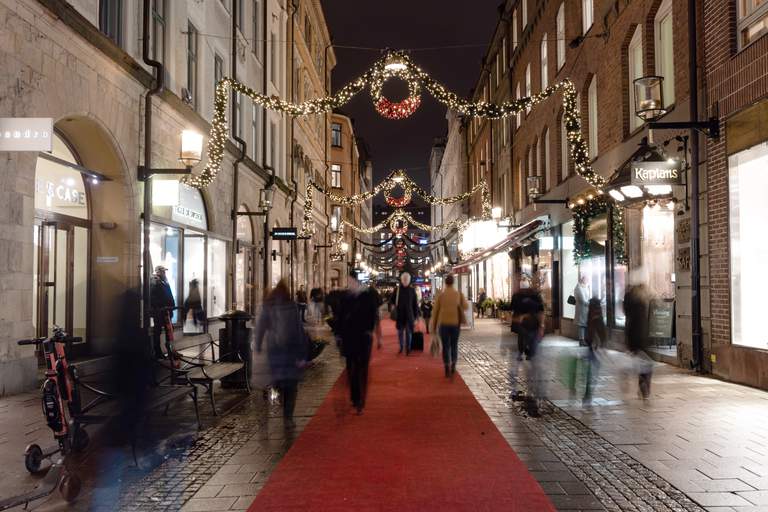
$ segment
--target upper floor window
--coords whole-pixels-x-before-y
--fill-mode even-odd
[[[550,132],[548,128],[546,128],[542,137],[543,145],[543,164],[541,170],[544,177],[544,190],[547,191],[550,189],[550,165],[551,151]]]
[[[656,74],[663,77],[663,92],[664,106],[669,106],[675,102],[675,88],[673,38],[673,25],[672,4],[671,0],[664,0],[656,13],[654,24],[655,58]]]
[[[547,34],[545,33],[542,38],[540,49],[541,71],[541,90],[547,89],[548,85],[548,66],[547,43]]]
[[[331,130],[331,142],[332,146],[337,147],[342,147],[342,129],[340,124],[336,123],[332,123]]]
[[[331,164],[331,186],[335,188],[342,188],[341,172],[342,172],[340,164]]]
[[[760,37],[768,33],[768,1],[764,0],[738,0],[738,40],[740,48],[747,46]]]
[[[234,14],[236,27],[243,31],[243,22],[245,17],[244,10],[244,6],[245,2],[238,0],[236,3],[237,8]]]
[[[496,54],[495,63],[495,86],[498,87],[500,82],[502,72],[501,71],[501,57],[499,53]]]
[[[151,13],[152,19],[151,47],[152,51],[152,58],[160,62],[165,62],[165,31],[166,27],[165,8],[166,0],[153,0]]]
[[[502,55],[501,62],[502,70],[502,74],[504,74],[508,63],[508,41],[506,35],[502,41]]]
[[[513,52],[517,48],[518,44],[518,18],[517,9],[514,9],[512,16],[512,46]]]
[[[582,34],[586,34],[592,26],[594,21],[594,0],[582,0]]]
[[[635,99],[634,94],[634,80],[643,76],[643,49],[641,29],[639,25],[635,30],[628,47],[629,96],[628,101],[628,108],[630,120],[630,132],[641,126],[642,121],[634,112]]]
[[[191,22],[188,22],[187,33],[187,75],[186,86],[191,102],[193,108],[197,109],[197,97],[198,87],[197,83],[198,69],[198,31]]]
[[[589,141],[589,155],[590,159],[596,158],[598,154],[598,113],[597,90],[597,76],[593,76],[589,86],[587,98],[588,104]]]
[[[99,0],[99,28],[101,32],[114,41],[118,45],[122,45],[122,14],[123,4],[122,0]]]
[[[224,73],[224,65],[223,58],[219,55],[215,53],[214,56],[214,91],[218,84],[223,77]]]
[[[515,115],[516,122],[515,125],[515,129],[519,128],[521,124],[521,111],[517,111]],[[516,96],[515,96],[517,100],[521,99],[521,90],[520,83],[518,83],[516,87]]]
[[[564,16],[565,12],[565,2],[562,2],[558,10],[556,19],[557,37],[557,69],[559,70],[564,65],[565,61],[566,44],[565,37],[565,20]]]
[[[531,68],[530,63],[526,66],[525,75],[525,91],[526,97],[531,97],[532,93],[531,76]],[[531,109],[529,105],[526,109],[526,114],[530,113]]]
[[[527,6],[528,0],[521,0],[521,9],[522,25],[523,31],[524,31],[527,25],[528,18],[527,13]]]
[[[253,14],[251,18],[252,22],[252,35],[253,39],[251,48],[253,53],[258,56],[260,52],[259,51],[263,42],[262,25],[262,9],[260,0],[255,0],[252,2],[253,8]]]
[[[561,115],[560,122],[560,150],[561,148],[560,169],[561,181],[567,180],[568,176],[568,160],[569,150],[566,126],[565,121],[565,115]]]

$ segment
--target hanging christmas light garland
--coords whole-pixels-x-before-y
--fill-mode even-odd
[[[403,51],[390,51],[364,74],[346,85],[334,95],[308,100],[301,103],[294,103],[259,93],[232,78],[225,77],[217,83],[214,101],[214,113],[208,145],[208,161],[202,173],[185,177],[186,183],[199,188],[207,186],[215,177],[221,165],[228,135],[226,114],[230,89],[251,98],[253,102],[265,108],[297,117],[327,112],[343,105],[368,86],[379,113],[393,119],[401,119],[413,113],[420,103],[419,91],[421,86],[438,101],[464,116],[494,119],[509,117],[539,104],[557,92],[562,92],[563,98],[564,123],[568,142],[569,152],[577,173],[595,188],[601,190],[606,181],[591,168],[588,147],[581,133],[581,122],[578,108],[576,87],[569,78],[548,87],[535,95],[498,104],[482,101],[477,102],[462,98],[435,80],[413,63]],[[409,97],[401,102],[393,104],[380,93],[384,82],[393,76],[408,82]]]
[[[574,262],[578,264],[592,257],[592,251],[588,235],[589,227],[593,218],[599,215],[610,212],[611,216],[611,235],[614,245],[614,254],[617,263],[624,265],[628,262],[625,250],[625,224],[623,208],[612,207],[611,201],[603,195],[598,195],[580,204],[574,205],[572,209],[574,222],[573,227],[574,242],[573,253]]]

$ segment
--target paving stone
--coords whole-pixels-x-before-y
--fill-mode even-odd
[[[229,510],[232,505],[236,502],[237,498],[233,497],[229,497],[225,498],[203,498],[197,499],[195,498],[189,501],[181,508],[181,512],[201,512],[216,511]]]
[[[729,506],[749,506],[754,504],[744,498],[732,493],[721,492],[723,493],[690,493],[689,496],[701,505],[706,507]]]

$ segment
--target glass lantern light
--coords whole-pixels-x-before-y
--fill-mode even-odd
[[[526,180],[528,196],[532,202],[539,198],[543,194],[542,190],[543,178],[542,176],[529,176]]]
[[[274,194],[273,188],[264,188],[259,191],[259,207],[263,210],[268,210],[272,208],[273,192]]]
[[[634,88],[635,114],[644,121],[653,121],[661,117],[667,113],[663,100],[663,77],[659,76],[646,76],[634,80],[633,85]]]
[[[201,161],[202,157],[203,139],[203,135],[193,130],[183,130],[181,136],[181,147],[179,161],[186,167],[192,167]]]

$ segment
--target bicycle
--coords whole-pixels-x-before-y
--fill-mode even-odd
[[[74,472],[68,471],[65,465],[65,457],[72,451],[83,452],[89,444],[89,436],[83,425],[100,422],[103,418],[96,416],[87,416],[86,413],[107,399],[113,398],[112,394],[97,389],[79,380],[76,366],[68,364],[65,348],[73,343],[81,342],[82,338],[69,336],[60,328],[54,327],[51,338],[36,338],[17,341],[20,346],[33,345],[42,349],[46,364],[45,380],[42,386],[42,402],[43,412],[48,426],[53,432],[57,444],[45,449],[34,443],[27,446],[24,453],[26,469],[33,475],[44,471],[43,461],[47,459],[51,461],[48,473],[41,484],[30,493],[0,501],[0,511],[20,505],[26,505],[35,500],[49,495],[57,488],[65,500],[70,503],[75,500],[81,489],[81,480]],[[96,397],[83,407],[80,392],[81,386],[96,394]],[[51,458],[57,454],[62,455],[55,460]]]

